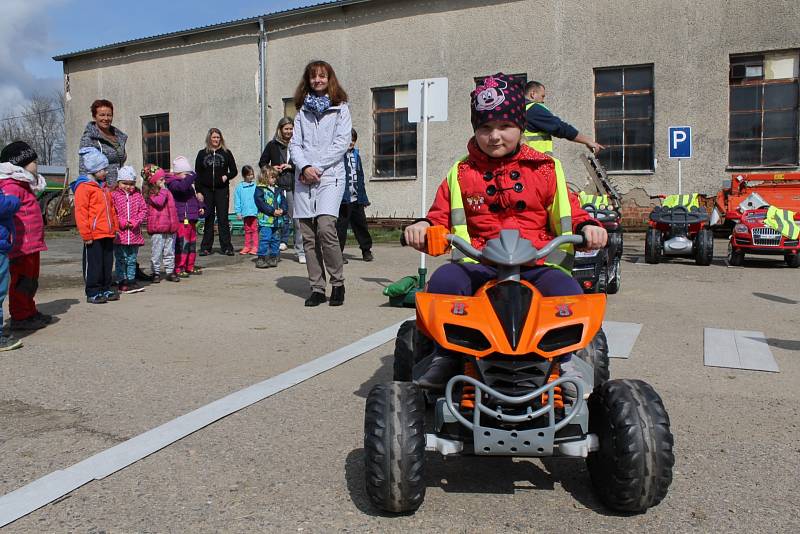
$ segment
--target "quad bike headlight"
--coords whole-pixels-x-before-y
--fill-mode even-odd
[[[734,226],[734,233],[741,234],[749,234],[749,228],[747,225],[739,223]]]

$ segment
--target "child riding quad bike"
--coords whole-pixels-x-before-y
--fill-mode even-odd
[[[645,246],[645,262],[656,265],[664,256],[693,257],[697,265],[706,266],[710,264],[713,258],[713,234],[708,225],[709,221],[708,213],[699,207],[699,194],[671,195],[664,197],[662,205],[654,208],[649,217],[649,228],[646,235]]]
[[[620,223],[621,215],[619,209],[611,201],[607,195],[594,195],[581,191],[578,195],[583,208],[589,215],[602,224],[608,233],[608,243],[604,249],[597,250],[577,251],[572,271],[573,277],[579,282],[585,293],[600,293],[615,294],[619,291],[621,283],[621,262],[623,247],[623,230]]]
[[[425,451],[437,451],[444,455],[535,457],[564,456],[586,459],[591,479],[600,499],[611,509],[626,512],[643,512],[661,502],[672,480],[673,442],[668,415],[658,394],[645,381],[627,379],[608,380],[608,349],[601,329],[607,296],[601,294],[543,297],[534,285],[520,278],[521,266],[529,266],[566,243],[582,245],[584,236],[560,235],[538,250],[516,230],[503,230],[480,251],[438,225],[427,229],[428,253],[442,254],[448,243],[469,258],[497,269],[497,278],[484,284],[474,296],[416,293],[417,320],[403,324],[397,338],[394,381],[377,385],[368,394],[364,426],[367,493],[375,506],[389,512],[412,512],[421,505],[425,495]],[[424,373],[436,345],[463,358],[463,372],[449,379],[441,395],[422,389],[412,381]],[[561,374],[560,361],[572,354],[578,374]],[[426,396],[431,396],[433,410],[426,409]]]

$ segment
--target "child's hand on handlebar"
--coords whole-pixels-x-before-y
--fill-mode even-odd
[[[581,232],[583,233],[585,240],[585,245],[580,248],[591,250],[600,249],[606,246],[608,234],[605,228],[593,225],[587,225],[582,228]]]
[[[426,233],[430,225],[427,221],[420,221],[405,228],[404,235],[406,244],[421,252],[426,252]]]

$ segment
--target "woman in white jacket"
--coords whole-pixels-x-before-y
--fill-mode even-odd
[[[350,145],[352,124],[345,91],[339,84],[332,66],[322,60],[307,64],[293,100],[298,111],[294,124],[294,133],[288,149],[296,168],[295,177],[294,217],[299,220],[307,264],[307,269],[312,292],[305,302],[305,306],[316,306],[326,301],[326,269],[330,278],[331,290],[329,306],[343,305],[344,298],[343,258],[337,235],[336,222],[345,185],[344,155]]]

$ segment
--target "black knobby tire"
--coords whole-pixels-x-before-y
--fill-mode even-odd
[[[668,415],[660,397],[650,385],[641,380],[610,380],[591,394],[589,401],[589,429],[599,437],[599,449],[589,454],[587,463],[591,478],[598,495],[605,505],[615,511],[641,513],[661,502],[666,495],[672,480],[672,470],[674,463],[673,442]]]
[[[426,486],[424,476],[425,444],[424,422],[425,406],[424,397],[417,386],[408,382],[391,382],[374,386],[367,397],[364,426],[365,476],[367,494],[374,505],[384,511],[398,513],[415,511],[424,500]]]
[[[432,341],[416,329],[416,320],[410,320],[402,323],[398,331],[395,344],[393,370],[393,380],[407,382],[412,380],[412,373],[414,365],[432,352],[434,347]]]
[[[612,259],[612,267],[609,272],[609,277],[607,286],[606,291],[607,294],[615,294],[619,291],[621,284],[621,261],[619,257]]]
[[[661,232],[657,229],[653,228],[649,228],[646,233],[645,248],[645,261],[649,264],[657,264],[659,261],[661,241]]]
[[[604,263],[600,270],[600,272],[596,283],[594,293],[606,293],[608,282],[608,275],[609,277],[608,268],[608,264]]]
[[[610,375],[608,349],[608,344],[606,336],[602,328],[597,333],[588,346],[576,352],[575,355],[593,366],[594,370],[594,387],[595,389],[609,380]]]
[[[787,266],[791,268],[796,268],[800,266],[800,254],[794,253],[796,254],[787,253],[784,257]]]
[[[743,265],[745,255],[743,251],[734,249],[732,245],[729,242],[728,246],[727,261],[730,266],[738,267]]]
[[[708,228],[702,228],[698,233],[696,240],[696,246],[695,261],[698,266],[706,266],[710,265],[713,259],[713,232]]]

